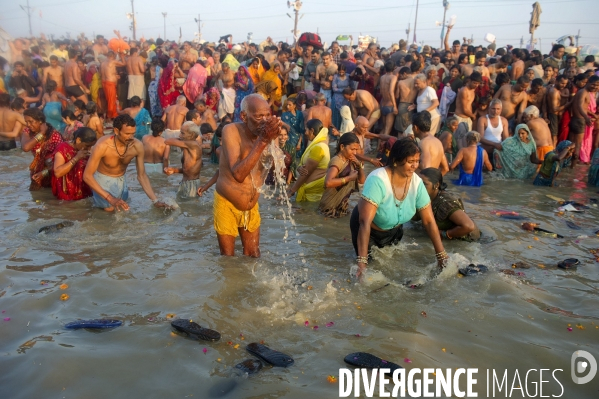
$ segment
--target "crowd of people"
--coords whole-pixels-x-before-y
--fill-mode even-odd
[[[149,174],[183,175],[177,194],[181,198],[200,196],[214,185],[214,224],[222,255],[233,255],[236,236],[241,236],[244,255],[259,256],[260,220],[258,201],[262,184],[280,184],[293,200],[318,202],[320,214],[335,219],[351,214],[349,222],[360,275],[367,266],[372,245],[380,247],[400,242],[406,221],[420,220],[434,247],[440,268],[448,258],[442,241],[451,239],[478,240],[481,233],[467,214],[459,196],[447,190],[443,175],[459,168],[458,185],[482,186],[484,171],[495,170],[508,179],[530,179],[534,185],[553,186],[562,167],[590,163],[588,184],[599,185],[599,118],[596,101],[599,90],[599,68],[593,56],[579,57],[579,48],[554,44],[549,54],[517,48],[475,45],[457,40],[449,44],[452,27],[448,27],[443,49],[401,41],[386,48],[373,41],[362,47],[333,42],[327,47],[315,39],[288,44],[267,39],[261,43],[234,43],[231,35],[222,37],[218,43],[153,40],[125,40],[117,30],[109,42],[99,35],[93,42],[86,39],[52,42],[45,38],[17,39],[10,43],[10,59],[0,58],[0,150],[21,149],[32,154],[30,190],[48,187],[58,199],[71,201],[92,197],[94,205],[107,211],[128,210],[125,171],[134,158],[139,184],[156,207],[167,207],[154,195]],[[205,156],[219,168],[204,185],[199,180]],[[181,167],[169,165],[169,154],[181,152]],[[351,193],[360,193],[357,207],[348,209]],[[364,163],[375,168],[367,175]],[[282,160],[283,171],[274,170]]]

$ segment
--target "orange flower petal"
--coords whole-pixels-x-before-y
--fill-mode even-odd
[[[64,290],[68,288],[68,285],[67,284],[63,284],[58,287],[62,290]]]
[[[67,294],[63,294],[60,296],[60,300],[65,301],[67,301],[69,299],[69,295]]]

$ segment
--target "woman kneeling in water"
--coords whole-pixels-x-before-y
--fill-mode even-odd
[[[431,199],[431,206],[436,223],[442,237],[448,239],[461,239],[467,241],[478,241],[481,235],[480,231],[470,217],[465,213],[464,206],[460,197],[450,192],[446,191],[447,186],[443,181],[443,177],[440,171],[435,168],[427,168],[418,172]]]

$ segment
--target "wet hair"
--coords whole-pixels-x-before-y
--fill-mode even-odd
[[[593,55],[589,55],[585,57],[584,62],[587,63],[592,63],[590,62],[594,63],[595,61],[595,56]]]
[[[185,117],[185,121],[191,121],[198,116],[199,116],[199,112],[197,110],[193,109],[187,112]]]
[[[522,59],[524,56],[524,54],[522,50],[517,48],[515,49],[513,49],[511,53],[513,53],[511,54],[519,59]]]
[[[458,58],[458,62],[457,63],[461,65],[463,60],[468,58],[468,54],[462,54],[464,53],[460,54]]]
[[[19,97],[18,97],[14,99],[10,105],[10,108],[15,111],[20,111],[20,110],[25,108],[25,101],[23,98]]]
[[[388,61],[384,63],[385,72],[392,72],[395,68],[395,63],[392,61]]]
[[[157,137],[164,131],[165,127],[165,123],[158,117],[154,117],[152,120],[151,124],[152,136]]]
[[[25,66],[23,62],[19,61],[18,61],[14,63],[14,67],[20,66],[23,67]]]
[[[95,102],[91,101],[90,101],[86,104],[85,109],[86,107],[86,112],[88,115],[92,115],[96,113],[97,111],[97,106]]]
[[[409,74],[411,71],[412,70],[408,67],[404,67],[406,66],[402,67],[399,71],[400,76],[402,74]]]
[[[564,49],[566,48],[562,45],[560,44],[557,44],[553,45],[551,52],[552,50],[552,52],[556,52],[560,50],[560,49]]]
[[[131,106],[136,107],[141,105],[141,101],[142,101],[140,97],[138,96],[132,96],[129,101]]]
[[[52,55],[49,57],[50,61],[58,61],[58,57],[56,55]]]
[[[461,69],[456,65],[455,65],[451,67],[450,70],[450,71],[455,69],[456,70],[461,74]]]
[[[0,107],[9,107],[10,103],[10,95],[7,93],[0,93]]]
[[[532,86],[539,86],[537,87],[543,86],[544,83],[542,79],[540,78],[536,78],[532,80],[531,83]]]
[[[206,106],[206,104],[205,100],[201,99],[199,99],[194,102],[194,107],[201,106]]]
[[[24,116],[28,116],[35,120],[39,122],[45,123],[46,122],[46,118],[43,112],[43,111],[38,108],[27,108],[24,112]]]
[[[524,115],[530,115],[536,117],[534,118],[538,118],[540,116],[540,112],[538,108],[536,106],[532,105],[530,106],[528,106],[523,112]]]
[[[215,132],[214,131],[214,129],[212,127],[209,123],[202,123],[200,126],[200,132],[202,135]]]
[[[497,50],[496,53],[497,56],[502,56],[506,55],[506,50],[505,48],[501,48]]]
[[[439,191],[443,191],[447,189],[447,184],[443,182],[443,176],[439,169],[431,167],[421,170],[418,174],[422,177],[426,177],[430,183],[434,186],[437,184],[439,185]]]
[[[506,83],[509,83],[511,79],[510,78],[509,74],[502,72],[503,73],[499,73],[496,78],[496,83],[499,87],[500,86]]]
[[[342,94],[350,96],[354,94],[355,90],[351,87],[345,87],[347,88],[343,89]]]
[[[344,134],[339,138],[337,142],[336,153],[337,155],[339,153],[341,149],[341,145],[347,146],[355,143],[359,144],[360,142],[356,134],[352,133],[353,132],[349,132]]]
[[[394,166],[394,164],[405,164],[408,157],[413,156],[420,153],[420,149],[414,140],[408,138],[404,138],[395,142],[390,151],[387,162],[387,166]]]
[[[598,80],[599,82],[599,76],[595,75],[591,76],[588,80],[587,84],[593,84],[597,82]]]
[[[431,113],[425,110],[420,112],[419,112],[412,115],[412,125],[416,127],[423,132],[429,132],[431,128]]]
[[[307,120],[306,125],[305,125],[307,129],[309,129],[313,130],[315,136],[318,135],[323,128],[324,127],[322,122],[318,119],[312,119],[308,121]]]
[[[477,51],[475,55],[475,59],[487,58],[486,57],[486,56],[485,52],[481,51]]]
[[[307,109],[308,109],[314,106],[315,104],[315,103],[314,99],[308,99],[305,104],[306,108]]]
[[[482,75],[480,72],[474,72],[469,76],[470,80],[470,81],[475,82],[481,83],[483,82]]]
[[[132,49],[131,47],[129,51],[130,55],[132,55],[138,52],[138,48],[134,47]]]
[[[474,131],[471,131],[466,134],[466,141],[467,145],[479,143],[480,141],[480,135],[478,132]]]
[[[118,130],[121,131],[124,126],[135,127],[136,125],[135,121],[131,116],[127,114],[123,114],[116,117],[113,122],[113,127]]]
[[[78,54],[77,50],[73,49],[69,49],[68,51],[68,55],[69,59],[73,59],[73,58],[77,57],[77,52]]]
[[[420,69],[421,65],[420,61],[413,61],[410,65],[410,69],[412,73],[418,72]]]
[[[568,80],[568,79],[565,75],[561,74],[559,75],[555,78],[556,82],[562,80]]]
[[[525,75],[523,75],[519,77],[517,81],[518,84],[523,84],[530,83],[530,79]]]
[[[77,120],[74,114],[71,110],[67,109],[65,111],[64,109],[61,113],[62,118],[69,119],[73,121]]]
[[[98,140],[97,139],[96,133],[93,129],[86,127],[81,127],[74,132],[73,137],[73,141],[74,143],[78,137],[82,143],[92,143]]]
[[[414,62],[414,57],[410,54],[409,54],[404,57],[404,59],[405,63]]]
[[[86,106],[84,102],[81,100],[75,100],[73,104],[75,107],[76,108],[82,111],[84,111],[86,110]]]

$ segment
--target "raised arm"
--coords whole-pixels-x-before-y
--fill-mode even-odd
[[[444,46],[446,51],[451,51],[451,47],[449,45],[449,35],[452,28],[449,26],[448,25],[447,30],[444,40]]]

